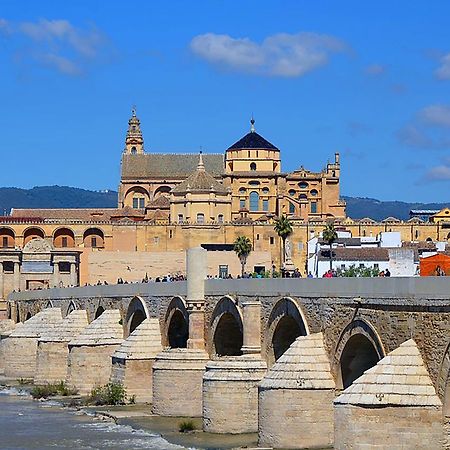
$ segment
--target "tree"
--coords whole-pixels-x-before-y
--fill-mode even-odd
[[[292,233],[292,226],[290,221],[286,216],[282,215],[276,219],[275,222],[274,230],[277,232],[278,236],[282,239],[283,263],[285,262],[285,246],[287,237]]]
[[[332,270],[332,244],[337,240],[338,236],[336,231],[332,222],[331,222],[329,223],[328,223],[324,230],[322,234],[322,237],[325,243],[329,245],[330,249],[329,251],[330,265],[330,270]]]
[[[245,236],[238,236],[234,244],[234,250],[240,260],[241,264],[241,276],[245,275],[244,274],[246,261],[252,249],[252,245],[249,238]]]

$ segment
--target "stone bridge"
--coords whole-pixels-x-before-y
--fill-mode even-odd
[[[247,373],[261,371],[260,381],[268,368],[277,367],[276,363],[287,350],[299,341],[299,336],[323,336],[323,345],[337,393],[347,388],[367,370],[411,338],[415,342],[435,390],[443,405],[444,414],[450,414],[450,293],[450,277],[297,279],[257,279],[205,280],[202,264],[202,251],[194,248],[190,264],[188,254],[188,282],[181,282],[110,285],[23,292],[11,294],[8,300],[8,315],[15,322],[23,322],[48,308],[60,308],[63,319],[76,310],[87,310],[87,322],[92,323],[108,310],[119,310],[122,338],[127,340],[146,319],[158,320],[162,346],[180,350],[180,359],[190,359],[194,351],[205,353],[204,362],[200,364],[202,377],[205,365],[208,373],[208,360],[221,361],[225,364],[240,361],[259,361],[259,366],[246,367]],[[170,403],[165,396],[163,386],[155,387],[158,368],[166,370],[167,357],[158,367],[158,356],[153,367],[153,392],[154,412],[177,416],[166,409]],[[179,415],[203,415],[205,428],[214,431],[214,418],[205,420],[205,414],[212,414],[205,405],[208,382],[203,378],[203,410],[185,410],[191,413]],[[164,406],[158,411],[155,389],[164,397]],[[179,390],[171,386],[175,393],[182,396],[186,385]],[[209,371],[224,371],[213,364]],[[236,430],[232,427],[227,431],[238,432],[253,430]],[[257,403],[246,407],[254,409],[258,407]],[[243,369],[230,366],[230,371]],[[275,441],[280,447],[284,445],[281,441]],[[229,380],[229,374],[220,380]],[[171,377],[164,372],[167,380]]]

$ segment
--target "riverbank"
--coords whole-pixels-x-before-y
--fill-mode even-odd
[[[179,432],[179,423],[186,418],[176,417],[164,417],[151,415],[151,405],[95,406],[73,406],[80,400],[80,396],[64,397],[54,397],[44,400],[33,400],[29,394],[33,386],[13,380],[0,379],[0,409],[8,410],[11,416],[7,418],[0,413],[0,429],[7,429],[11,431],[10,439],[20,440],[21,436],[39,443],[41,447],[20,446],[16,441],[5,446],[2,438],[2,448],[54,448],[56,442],[58,448],[87,448],[92,449],[101,448],[123,448],[178,449],[189,448],[207,450],[249,449],[257,447],[257,434],[233,435],[220,435],[202,432],[201,418],[191,419],[195,427],[194,431],[185,433]],[[72,436],[73,432],[62,433],[61,429],[55,430],[56,424],[62,421],[62,429],[66,428],[72,422],[74,428],[90,428],[97,431],[97,447],[89,442],[79,442],[84,436]],[[123,446],[108,447],[110,440],[109,434],[114,434],[118,444],[124,439]],[[34,417],[34,421],[31,426],[26,426],[24,415]],[[106,447],[99,440],[101,435],[105,435]],[[22,435],[23,427],[27,428],[27,435]],[[65,445],[70,443],[71,439],[75,439],[72,447]],[[53,419],[47,423],[48,416]],[[42,420],[41,426],[36,425]],[[62,442],[54,441],[59,438]]]

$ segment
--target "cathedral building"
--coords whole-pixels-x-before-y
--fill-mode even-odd
[[[193,223],[219,223],[242,220],[251,221],[266,221],[271,218],[283,214],[300,221],[345,218],[345,203],[339,197],[340,166],[339,153],[335,153],[335,162],[328,164],[322,172],[311,172],[301,167],[293,172],[282,172],[280,149],[256,132],[254,119],[252,118],[250,131],[227,149],[224,153],[199,155],[191,154],[175,154],[145,153],[144,142],[139,120],[134,109],[129,122],[122,161],[119,194],[119,208],[127,207],[145,210],[145,220],[165,219],[170,223],[188,222]]]

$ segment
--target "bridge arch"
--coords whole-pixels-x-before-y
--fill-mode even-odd
[[[386,354],[385,350],[379,335],[375,328],[367,321],[363,319],[356,319],[347,325],[341,334],[334,353],[334,359],[335,369],[337,376],[337,385],[338,389],[344,389],[349,386],[367,370],[377,364]]]
[[[185,301],[180,297],[175,297],[170,301],[165,318],[165,334],[164,332],[165,345],[174,348],[186,348],[189,335],[189,319]]]
[[[298,336],[304,336],[310,333],[306,318],[299,304],[293,299],[289,297],[283,297],[276,302],[270,314],[267,328],[268,332],[267,353],[267,360],[269,367],[288,349]]]
[[[131,301],[128,307],[126,315],[126,323],[125,336],[128,337],[145,319],[149,317],[148,310],[144,300],[140,297],[136,295]]]
[[[241,350],[243,343],[243,322],[242,313],[240,309],[236,304],[233,298],[225,295],[217,304],[214,309],[211,320],[211,325],[210,329],[212,340],[213,352],[219,356],[239,356],[243,354]]]
[[[49,308],[53,308],[54,306],[52,300],[48,300],[45,305],[44,308],[45,309]]]

